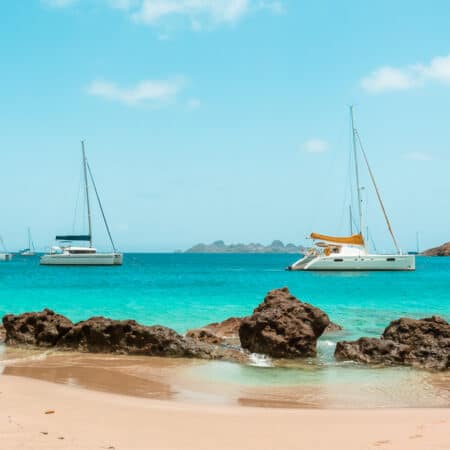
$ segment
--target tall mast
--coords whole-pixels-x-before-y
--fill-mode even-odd
[[[353,225],[352,208],[350,204],[349,206],[349,226],[350,236],[354,235],[353,234]]]
[[[352,131],[352,138],[353,148],[355,167],[356,180],[357,196],[358,207],[359,221],[359,233],[363,234],[362,233],[363,226],[362,225],[362,208],[361,191],[359,177],[359,172],[357,152],[356,133],[357,133],[355,127],[354,122],[353,105],[351,105],[350,108],[351,123]]]
[[[85,145],[84,141],[85,140],[81,141],[82,148],[83,168],[85,185],[85,189],[87,209],[88,220],[89,238],[89,247],[92,247],[92,231],[91,214],[89,194],[88,180],[87,171],[87,162],[85,152]]]

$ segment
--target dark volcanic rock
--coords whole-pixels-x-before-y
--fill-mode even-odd
[[[6,331],[3,325],[0,325],[0,343],[3,343],[5,341],[6,337]]]
[[[185,343],[183,338],[176,332],[168,328],[160,326],[143,326],[133,320],[118,321],[102,317],[94,317],[74,325],[69,332],[65,334],[57,345],[81,351],[96,352],[106,352],[160,356],[185,356]]]
[[[187,357],[207,359],[222,359],[234,361],[244,361],[247,357],[244,353],[234,349],[221,347],[183,337],[170,328],[159,326],[144,326],[133,320],[118,321],[102,317],[94,317],[87,320],[73,324],[69,319],[50,310],[46,309],[41,312],[27,313],[15,316],[11,315],[4,316],[3,321],[6,333],[6,343],[10,345],[28,345],[38,347],[52,347],[85,352],[102,353],[113,353],[137,355],[180,357]]]
[[[287,287],[270,291],[262,302],[254,311],[252,315],[243,319],[239,331],[239,335],[242,347],[254,353],[260,353],[279,358],[290,358],[316,356],[316,344],[318,339],[330,322],[326,313],[310,304],[303,303],[290,293]]]
[[[435,316],[418,320],[406,318],[402,318],[391,322],[384,332],[380,339],[370,338],[361,338],[356,341],[348,342],[338,342],[335,351],[336,358],[340,360],[350,360],[372,364],[403,364],[428,369],[445,370],[450,368],[450,324],[440,317]]]
[[[36,346],[47,347],[55,346],[62,337],[72,328],[73,323],[64,316],[55,313],[49,309],[44,309],[43,311],[34,313],[25,313],[17,316],[11,314],[3,316],[3,323],[6,333],[6,343],[11,345],[18,344],[24,344]]]
[[[232,317],[222,322],[209,324],[197,329],[187,330],[186,337],[203,342],[214,344],[228,343],[229,344],[239,344],[239,328],[243,319],[241,318]]]

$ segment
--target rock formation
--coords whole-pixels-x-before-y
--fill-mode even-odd
[[[242,318],[233,317],[222,321],[224,322],[209,324],[197,329],[188,330],[186,337],[212,344],[218,344],[227,343],[231,345],[239,344],[239,328],[242,322]]]
[[[450,256],[450,242],[447,242],[438,247],[432,248],[423,252],[422,254],[426,256]]]
[[[216,346],[183,337],[169,328],[161,326],[144,326],[133,320],[118,321],[102,317],[96,317],[74,324],[67,318],[48,309],[39,312],[16,315],[7,315],[2,318],[6,333],[6,344],[13,345],[28,345],[38,347],[51,347],[80,351],[155,356],[188,357],[207,359],[224,359],[236,361],[243,361],[247,357],[241,352],[234,349]]]
[[[305,251],[304,247],[289,243],[285,245],[279,240],[275,240],[267,246],[259,243],[252,243],[248,244],[240,243],[227,245],[221,239],[210,244],[206,244],[202,243],[194,245],[194,246],[186,251],[186,253],[254,253],[258,254],[263,253],[283,253],[298,254]]]
[[[239,335],[242,347],[253,353],[262,353],[277,358],[291,358],[315,356],[317,340],[329,324],[330,320],[325,312],[309,304],[301,302],[289,292],[288,287],[271,291],[267,294],[263,302],[254,311],[252,315],[243,319],[239,331]]]
[[[428,369],[443,370],[450,369],[450,324],[440,317],[434,316],[418,320],[406,318],[402,318],[394,321],[386,328],[380,339],[363,337],[356,341],[346,342],[338,342],[335,351],[335,357],[340,360],[351,360],[367,364],[408,365]]]

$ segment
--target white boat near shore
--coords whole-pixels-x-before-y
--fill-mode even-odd
[[[82,235],[59,235],[55,238],[59,244],[52,247],[50,253],[43,255],[40,259],[40,265],[90,266],[98,265],[105,266],[122,265],[123,261],[123,254],[117,251],[113,240],[110,231],[99,196],[92,173],[85,154],[84,141],[82,141],[82,159],[84,179],[85,197],[87,210],[88,234]],[[113,251],[109,253],[98,252],[93,246],[91,212],[88,177],[91,181],[98,203],[109,239],[111,243]],[[89,246],[73,246],[71,242],[88,242]]]
[[[353,107],[350,108],[353,148],[353,156],[355,165],[356,185],[356,194],[359,214],[358,233],[343,237],[335,237],[312,232],[310,238],[314,240],[314,246],[300,259],[286,269],[291,270],[322,271],[415,271],[415,256],[411,254],[403,254],[398,244],[367,157],[357,130],[354,124]],[[390,234],[397,252],[393,254],[387,254],[371,253],[368,248],[366,240],[363,235],[363,213],[360,182],[359,177],[358,148],[361,153],[365,162]]]

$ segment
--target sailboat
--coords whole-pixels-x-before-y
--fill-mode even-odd
[[[23,256],[35,256],[36,254],[34,244],[31,235],[30,228],[28,228],[28,247],[20,251],[20,255]]]
[[[0,239],[0,243],[1,247],[3,250],[3,252],[0,252],[0,261],[11,261],[13,256],[12,254],[7,251],[3,240],[1,236]]]
[[[355,126],[353,109],[351,105],[350,112],[352,133],[353,157],[355,165],[356,189],[359,223],[355,234],[343,237],[336,237],[312,232],[310,237],[314,242],[314,246],[300,259],[286,269],[291,270],[322,271],[415,271],[415,256],[402,253],[395,236],[365,151],[362,145],[358,131]],[[366,165],[390,234],[396,249],[396,254],[387,254],[371,253],[363,235],[363,213],[360,180],[359,174],[358,147],[361,152]],[[352,218],[350,218],[350,227],[352,231]]]
[[[52,247],[50,253],[43,255],[40,260],[40,265],[85,265],[83,266],[96,265],[108,266],[117,265],[122,265],[123,259],[123,254],[117,251],[113,240],[110,231],[93,176],[92,172],[86,157],[84,141],[81,141],[85,196],[87,212],[88,234],[80,235],[57,235],[55,239],[59,244]],[[109,253],[99,253],[93,246],[91,211],[88,176],[92,184],[107,233],[111,243],[113,251]],[[89,246],[74,246],[71,242],[88,242]]]

